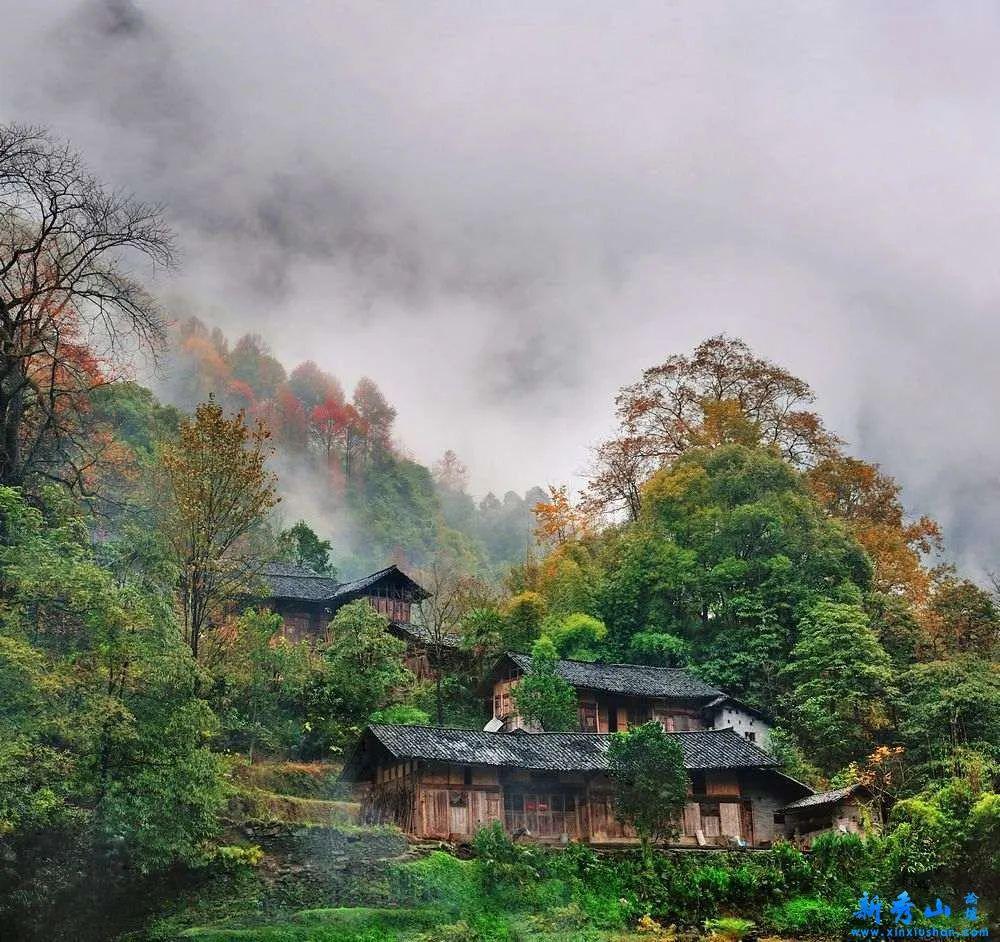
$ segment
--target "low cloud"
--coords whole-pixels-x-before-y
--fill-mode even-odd
[[[44,0],[5,12],[5,29],[19,40],[0,64],[0,118],[41,122],[76,142],[103,177],[168,205],[185,250],[184,267],[162,290],[216,316],[226,330],[261,332],[286,362],[312,358],[350,383],[372,374],[398,408],[401,436],[423,461],[453,446],[469,464],[478,492],[572,479],[587,461],[587,447],[611,427],[613,392],[646,367],[719,331],[733,332],[812,382],[831,426],[901,479],[909,505],[941,518],[955,557],[980,574],[1000,559],[1000,444],[991,432],[1000,390],[997,371],[1000,219],[998,12],[989,4],[802,6],[633,3],[624,8],[578,2],[492,6],[341,3],[295,7],[177,0],[169,5],[107,0],[78,5]]]

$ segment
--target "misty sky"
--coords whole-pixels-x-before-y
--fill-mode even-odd
[[[362,373],[373,376],[399,410],[398,432],[417,459],[429,462],[450,446],[469,464],[476,493],[579,480],[591,444],[611,429],[614,392],[644,369],[718,331],[732,332],[814,384],[827,424],[902,480],[909,507],[939,517],[955,556],[977,572],[1000,567],[1000,440],[994,431],[1000,384],[995,362],[1000,329],[1000,9],[988,3],[632,2],[252,2],[190,0],[70,2],[0,0],[5,52],[0,59],[0,118],[44,123],[77,145],[104,178],[166,204],[184,249],[183,268],[158,287],[231,333],[258,330],[287,365],[310,357],[351,385]]]

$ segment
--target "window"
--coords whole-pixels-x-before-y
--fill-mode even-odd
[[[638,705],[636,706],[629,706],[627,710],[627,720],[629,729],[642,725],[649,720],[649,713],[645,705]]]
[[[706,794],[706,777],[704,772],[695,771],[691,773],[692,793],[701,795]]]
[[[756,733],[752,731],[746,731],[744,734],[747,740],[753,743],[757,742],[756,741]]]
[[[575,837],[579,832],[579,823],[577,819],[577,795],[571,792],[554,792],[544,791],[521,793],[505,791],[503,800],[505,825],[511,831],[523,829],[535,835],[545,837],[555,837],[565,833]]]
[[[783,813],[774,813],[773,820],[775,825],[784,825],[785,821],[785,817]]]
[[[579,717],[581,730],[585,732],[598,732],[597,709],[597,704],[594,702],[582,702],[579,708]]]

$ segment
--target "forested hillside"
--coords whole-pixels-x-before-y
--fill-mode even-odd
[[[990,721],[1000,690],[995,658],[1000,623],[993,591],[970,582],[943,562],[940,531],[931,519],[907,517],[898,484],[875,465],[855,458],[812,409],[808,384],[756,355],[740,340],[718,337],[650,369],[617,397],[621,434],[601,446],[590,486],[579,506],[558,499],[539,506],[540,530],[551,548],[539,565],[515,568],[511,579],[520,593],[508,604],[537,613],[539,631],[551,635],[560,654],[674,666],[689,665],[703,677],[779,718],[782,745],[800,777],[836,782],[887,775],[910,790],[983,762],[992,769],[998,743]]]
[[[389,560],[423,567],[442,551],[461,559],[463,568],[486,575],[498,575],[503,568],[532,549],[533,506],[544,494],[538,487],[521,496],[508,491],[501,500],[491,493],[477,501],[468,494],[465,468],[451,451],[430,469],[411,459],[394,431],[397,409],[386,400],[374,379],[362,377],[348,398],[340,381],[309,360],[288,370],[271,355],[263,337],[247,334],[232,343],[219,331],[192,317],[173,327],[170,352],[162,374],[166,398],[185,412],[211,396],[229,411],[244,411],[250,421],[264,421],[272,436],[274,468],[279,472],[279,488],[285,499],[284,518],[306,518],[323,538],[331,540],[337,570],[351,577],[379,568]]]
[[[310,361],[287,371],[252,334],[232,342],[195,319],[176,325],[127,263],[139,256],[169,265],[174,244],[158,210],[100,186],[75,154],[39,130],[0,126],[0,275],[0,926],[14,938],[418,940],[610,939],[680,930],[734,940],[759,931],[833,938],[843,931],[861,893],[954,899],[973,892],[994,913],[1000,888],[1000,616],[994,587],[974,584],[946,564],[936,523],[907,515],[900,485],[827,430],[808,383],[731,337],[711,337],[689,353],[670,351],[617,396],[617,433],[596,448],[594,469],[578,500],[569,484],[474,502],[454,453],[429,470],[408,458],[394,436],[395,409],[368,378],[348,397],[337,380]],[[502,651],[534,652],[538,669],[515,696],[523,712],[548,731],[572,728],[576,694],[550,670],[556,656],[686,668],[776,721],[771,743],[787,774],[817,788],[862,784],[873,797],[867,837],[834,834],[809,858],[784,842],[758,856],[720,852],[709,857],[530,849],[495,830],[479,832],[471,861],[407,845],[394,829],[360,827],[339,767],[369,722],[482,728],[489,715],[480,684]],[[319,637],[295,641],[260,601],[264,564],[278,558],[351,577],[398,560],[432,593],[413,612],[437,672],[416,676],[386,618],[362,599],[343,606]],[[129,379],[130,353],[144,348],[166,356],[170,405]],[[621,820],[637,814],[619,794]]]

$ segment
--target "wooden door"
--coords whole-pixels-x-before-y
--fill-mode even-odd
[[[741,824],[741,833],[743,838],[749,846],[754,846],[754,835],[752,805],[751,800],[746,799],[741,802],[740,810]]]
[[[421,796],[424,829],[423,836],[445,840],[449,837],[450,824],[449,792],[445,789],[424,789]]]
[[[449,834],[465,835],[470,833],[469,820],[469,792],[452,791],[449,797]]]
[[[720,802],[720,812],[721,834],[727,837],[741,837],[740,807],[738,803],[733,802]]]
[[[683,833],[687,836],[696,837],[698,830],[702,828],[700,807],[697,802],[688,802],[685,806],[683,816]]]

